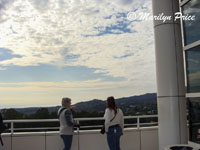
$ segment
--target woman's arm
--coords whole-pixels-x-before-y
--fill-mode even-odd
[[[108,132],[108,129],[110,125],[111,113],[111,111],[107,108],[105,111],[104,117],[105,121],[105,131]]]
[[[70,127],[74,125],[74,123],[71,116],[72,115],[71,110],[67,110],[65,111],[65,115],[66,121],[68,126]]]
[[[120,123],[120,127],[122,128],[122,132],[123,134],[124,124],[124,116],[122,111],[120,109],[121,113],[120,111],[121,116]]]

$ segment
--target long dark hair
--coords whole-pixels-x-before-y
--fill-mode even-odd
[[[113,109],[116,115],[118,107],[117,106],[115,100],[113,96],[111,96],[107,98],[107,108],[111,109],[112,110]]]

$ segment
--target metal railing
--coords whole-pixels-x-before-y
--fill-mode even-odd
[[[44,123],[57,122],[58,124],[59,120],[57,119],[27,119],[23,120],[4,120],[4,123],[9,124],[10,124],[10,127],[9,132],[14,135],[15,131],[24,131],[37,130],[41,130],[45,131],[50,130],[57,130],[59,129],[58,125],[57,127],[45,127],[23,128],[15,128],[15,125],[21,123]],[[125,124],[125,127],[133,127],[137,129],[139,129],[143,126],[157,126],[158,122],[156,121],[151,121],[146,123],[141,123],[141,119],[156,118],[157,120],[158,116],[156,115],[142,115],[138,116],[125,116],[124,119],[125,121],[129,119],[135,119],[136,121],[136,123],[133,123]],[[73,119],[77,121],[77,123],[80,123],[84,121],[97,121],[104,120],[104,118],[100,117],[96,118],[75,118]],[[102,125],[88,125],[86,126],[81,126],[81,129],[100,128],[102,127]],[[77,130],[79,131],[79,127]]]

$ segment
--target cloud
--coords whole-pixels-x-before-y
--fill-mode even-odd
[[[1,0],[0,3],[0,11],[5,10],[7,5],[13,1],[14,0]]]
[[[35,8],[42,13],[44,13],[44,11],[47,11],[49,7],[50,1],[48,0],[31,0],[29,1],[34,7]]]
[[[119,0],[117,1],[119,4],[128,5],[129,5],[133,3],[133,0]]]
[[[13,54],[13,51],[8,49],[0,48],[0,61],[2,61],[14,58],[22,58],[22,56],[21,55],[17,55]]]
[[[0,23],[4,22],[10,18],[9,16],[5,14],[5,10],[6,11],[9,6],[10,8],[10,6],[13,2],[15,0],[0,0]]]
[[[81,0],[77,1],[73,0],[69,1],[61,0],[58,2],[52,0],[40,1],[17,0],[5,10],[2,15],[9,16],[8,20],[0,24],[0,46],[10,49],[17,55],[22,55],[22,58],[14,58],[1,61],[0,65],[5,67],[10,65],[25,66],[35,66],[43,64],[62,66],[84,66],[90,68],[96,68],[96,72],[100,72],[108,76],[125,78],[128,81],[140,81],[141,86],[145,80],[145,82],[151,81],[155,83],[154,49],[153,45],[154,41],[153,32],[153,23],[150,21],[129,22],[126,18],[126,14],[130,11],[141,12],[143,11],[151,13],[151,0],[133,0],[103,1],[97,0],[93,1],[85,0]],[[93,36],[84,36],[86,35],[95,35]],[[17,34],[13,34],[14,30]]]
[[[26,82],[51,81],[60,81],[60,82],[68,80],[69,81],[77,81],[92,80],[100,78],[105,81],[116,81],[125,80],[122,78],[114,78],[110,76],[106,76],[102,73],[101,72],[97,73],[96,69],[92,69],[87,67],[76,66],[70,67],[71,66],[59,67],[51,65],[39,64],[41,65],[35,66],[11,66],[7,67],[5,71],[4,70],[0,71],[1,76],[0,81],[1,82]],[[73,62],[75,58],[69,58],[71,57],[67,58]]]
[[[6,68],[2,67],[0,67],[0,70],[6,70]]]
[[[191,87],[192,86],[199,86],[200,84],[200,72],[196,72],[189,74],[188,78],[189,77],[188,79]]]
[[[108,95],[113,95],[117,98],[119,98],[123,95],[127,96],[131,96],[137,94],[142,94],[141,89],[144,86],[137,83],[139,82],[120,81],[116,82],[112,81],[104,81],[100,79],[95,79],[97,80],[77,81],[54,82],[15,82],[9,83],[5,82],[0,83],[0,91],[1,89],[0,97],[2,97],[1,102],[2,106],[9,105],[13,105],[13,103],[16,108],[23,104],[23,106],[35,106],[36,104],[40,106],[49,104],[50,105],[56,105],[60,104],[60,101],[63,96],[67,96],[72,98],[73,102],[74,103],[82,101],[89,100],[96,98],[101,99],[106,99]],[[149,86],[145,86],[145,90],[149,88]],[[151,92],[153,91],[148,91]]]

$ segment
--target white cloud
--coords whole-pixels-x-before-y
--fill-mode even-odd
[[[78,0],[80,1],[74,0],[69,1],[65,0],[56,1],[56,0],[37,1],[21,0],[17,0],[5,10],[1,16],[8,16],[9,20],[0,23],[0,46],[6,48],[13,50],[13,54],[18,54],[24,56],[21,58],[14,58],[9,60],[1,61],[0,65],[6,66],[11,65],[27,66],[34,65],[38,65],[41,63],[50,64],[78,66],[86,66],[90,68],[97,68],[97,72],[102,72],[106,75],[109,75],[115,77],[122,77],[130,81],[140,81],[140,84],[147,80],[151,80],[154,84],[155,80],[154,62],[153,33],[153,26],[151,21],[133,22],[126,27],[135,33],[111,34],[107,34],[100,36],[92,36],[86,37],[83,35],[94,35],[99,33],[98,29],[94,29],[102,26],[102,30],[106,28],[107,26],[116,25],[117,21],[122,21],[123,19],[116,16],[120,13],[126,13],[132,10],[136,10],[136,12],[140,12],[144,10],[147,12],[151,12],[151,1],[137,0],[117,0],[116,2],[109,0],[108,1],[102,0]],[[66,60],[66,55],[74,55],[81,55],[76,61],[70,61]],[[106,19],[104,18],[111,15],[111,19]],[[141,6],[147,7],[143,10]],[[129,54],[131,56],[122,57]],[[118,31],[119,29],[113,31]]]

